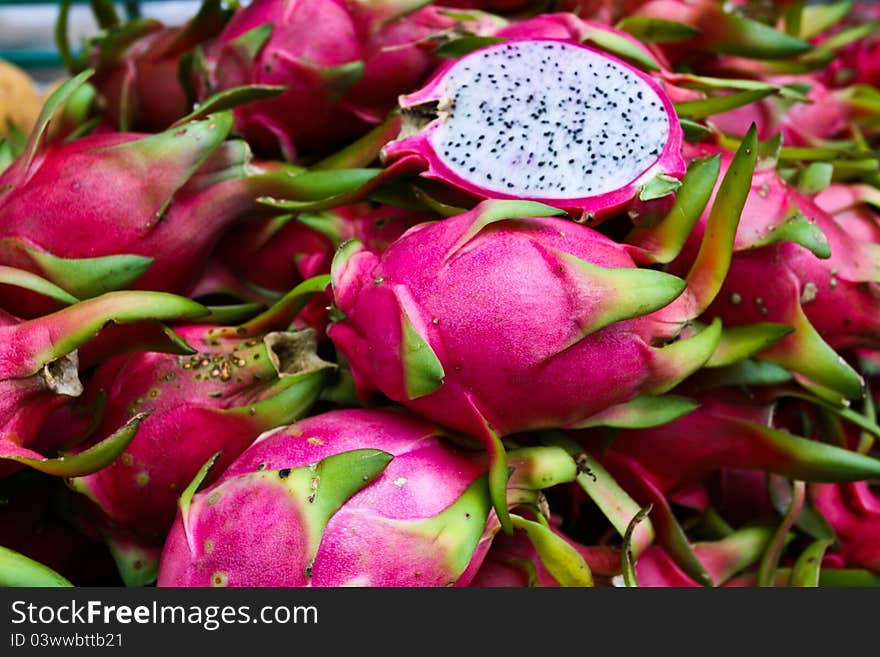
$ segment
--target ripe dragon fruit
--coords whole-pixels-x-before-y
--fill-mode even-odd
[[[141,323],[145,321],[205,316],[207,309],[188,299],[164,293],[131,291],[109,293],[75,304],[51,314],[24,322],[4,312],[0,316],[0,330],[3,334],[3,366],[0,370],[0,386],[3,390],[0,414],[3,430],[0,440],[0,456],[6,463],[0,467],[3,476],[26,465],[51,474],[69,476],[90,473],[111,461],[130,439],[142,416],[136,416],[103,441],[78,456],[46,458],[34,448],[51,453],[63,445],[68,436],[55,436],[53,445],[33,445],[47,416],[55,409],[81,394],[83,387],[78,375],[79,363],[77,348],[94,339],[104,326]],[[138,348],[129,341],[124,349]]]
[[[559,582],[547,568],[533,544],[524,532],[517,532],[512,535],[500,534],[493,539],[491,546],[473,579],[468,585],[472,587],[518,587],[531,586],[554,587],[560,586]],[[552,518],[550,528],[562,541],[568,542],[584,559],[594,576],[612,577],[620,572],[620,558],[619,549],[609,546],[582,545],[565,536],[555,525]]]
[[[198,351],[190,356],[143,352],[115,358],[103,363],[90,379],[84,401],[91,402],[100,394],[106,407],[91,440],[99,440],[135,415],[148,412],[131,443],[116,462],[92,475],[70,480],[72,487],[92,499],[113,523],[130,529],[146,539],[161,540],[173,521],[178,496],[212,454],[222,451],[217,467],[225,468],[262,432],[300,418],[317,399],[332,365],[316,357],[314,330],[275,331],[253,337],[230,336],[215,326],[194,325],[177,327],[175,331]]]
[[[724,586],[743,571],[757,564],[772,537],[772,530],[764,527],[742,528],[721,539],[709,541],[700,541],[694,544],[694,552],[709,575],[713,586]],[[645,587],[697,587],[701,585],[686,574],[660,546],[650,546],[638,559],[635,564],[635,575],[638,586]]]
[[[808,52],[811,48],[810,43],[784,31],[776,30],[769,24],[748,17],[734,8],[707,0],[652,0],[638,4],[630,14],[617,24],[623,29],[639,28],[646,31],[650,30],[651,21],[672,22],[692,28],[689,35],[675,39],[668,43],[659,43],[654,46],[675,69],[699,71],[708,69],[716,63],[716,55],[739,57],[755,68],[755,60],[773,60],[789,58]]]
[[[484,453],[457,447],[446,441],[444,431],[399,408],[333,410],[264,434],[223,473],[216,483],[195,494],[198,478],[180,498],[180,512],[163,549],[158,586],[465,586],[473,577],[497,530],[488,495]],[[511,505],[534,503],[537,489],[574,478],[575,464],[563,450],[538,452],[532,449],[513,469],[508,489]],[[562,550],[574,558],[581,582],[589,581],[589,568],[564,544]]]
[[[734,256],[723,288],[708,311],[708,317],[720,316],[726,325],[744,325],[759,322],[774,322],[786,324],[796,330],[761,352],[760,357],[792,370],[809,385],[818,385],[851,399],[862,395],[862,382],[857,372],[838,355],[837,350],[876,345],[880,329],[880,244],[855,238],[808,196],[782,180],[774,166],[762,166],[754,174],[734,245]],[[687,263],[703,231],[699,221],[682,253],[683,263]],[[699,148],[701,154],[717,151],[713,146]],[[730,154],[722,153],[722,168],[729,160]]]
[[[656,80],[617,58],[570,39],[511,39],[473,51],[440,67],[422,89],[400,98],[402,133],[381,150],[385,163],[408,159],[420,164],[425,178],[439,180],[473,198],[531,199],[570,211],[576,216],[595,219],[619,209],[642,192],[644,186],[659,177],[676,179],[684,173],[685,165],[681,155],[682,132],[672,104]]]
[[[194,118],[159,134],[100,132],[67,142],[44,145],[45,130],[56,108],[90,75],[87,71],[62,86],[45,105],[39,126],[31,135],[28,147],[0,177],[0,262],[40,274],[78,298],[87,298],[109,290],[130,287],[187,294],[199,279],[208,256],[222,235],[237,221],[273,217],[278,211],[257,201],[264,196],[284,197],[293,189],[309,191],[308,175],[300,176],[301,170],[278,163],[253,162],[248,144],[240,140],[226,141],[234,121],[227,111],[202,119]],[[47,311],[44,300],[3,289],[2,305],[20,315],[37,315]]]
[[[861,84],[880,88],[880,41],[875,31],[864,38],[848,44],[836,53],[836,57],[820,73],[818,77],[825,84],[831,87],[840,87]],[[851,28],[873,23],[880,19],[880,9],[874,2],[860,2],[856,1],[842,22],[841,28]]]
[[[186,78],[186,60],[197,46],[217,36],[232,13],[218,0],[204,0],[198,12],[182,25],[165,25],[156,19],[139,17],[122,24],[110,2],[102,1],[91,3],[102,29],[99,34],[86,40],[75,57],[66,39],[70,0],[62,0],[57,33],[61,36],[61,53],[67,57],[66,64],[70,73],[75,74],[90,66],[96,70],[92,82],[101,98],[105,122],[118,127],[120,131],[160,132],[192,110],[193,99],[181,80]]]
[[[753,134],[738,154],[736,172],[725,176],[724,193],[713,209],[714,226],[686,281],[655,270],[637,267],[633,258],[645,255],[560,216],[559,210],[530,201],[487,200],[465,214],[412,228],[378,257],[354,241],[340,247],[330,273],[338,318],[328,329],[328,335],[349,364],[362,397],[378,391],[428,418],[480,438],[491,453],[491,486],[498,513],[504,523],[503,486],[506,475],[501,437],[517,432],[576,426],[613,407],[667,391],[703,365],[719,343],[720,327],[717,323],[695,334],[687,326],[712,300],[726,272],[727,256],[756,154]],[[696,217],[707,198],[681,194],[688,211],[676,207],[674,215]],[[712,162],[704,162],[699,172],[712,174]],[[586,384],[594,393],[582,394]]]
[[[279,152],[291,162],[305,152],[323,152],[347,139],[354,138],[382,120],[393,109],[398,95],[420,84],[436,64],[437,59],[431,52],[446,32],[462,30],[461,21],[421,0],[387,2],[327,0],[256,0],[237,12],[206,54],[206,66],[201,83],[209,93],[245,84],[283,85],[286,89],[279,97],[236,109],[236,129],[256,148],[271,155]],[[323,37],[325,32],[335,35],[331,42]],[[479,31],[479,19],[471,29]]]
[[[641,473],[658,491],[667,492],[704,479],[723,468],[733,468],[764,471],[806,481],[825,482],[856,481],[880,474],[880,461],[845,449],[796,435],[783,426],[774,426],[773,417],[777,402],[771,391],[762,396],[760,389],[745,390],[721,387],[694,394],[693,399],[699,406],[687,415],[671,422],[651,428],[618,430],[611,445],[603,449],[604,434],[598,430],[586,430],[578,433],[578,440],[605,465],[614,472],[627,467],[628,462],[637,462]]]

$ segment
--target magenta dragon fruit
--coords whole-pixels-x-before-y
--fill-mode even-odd
[[[106,407],[92,436],[98,441],[138,413],[149,413],[121,457],[98,473],[70,480],[73,488],[91,498],[114,524],[129,528],[144,537],[161,540],[173,521],[178,496],[208,458],[220,450],[218,469],[230,464],[261,432],[296,420],[314,404],[332,366],[315,355],[315,336],[311,328],[300,331],[275,331],[253,337],[235,337],[215,326],[194,325],[177,327],[175,331],[198,352],[188,355],[142,352],[112,359],[99,366],[89,382],[84,401],[91,402],[100,394]]]
[[[594,219],[619,209],[641,193],[644,186],[659,177],[678,178],[686,171],[681,154],[682,131],[668,96],[653,78],[615,57],[573,40],[513,38],[469,53],[440,67],[422,89],[400,98],[402,125],[400,136],[385,146],[381,154],[386,163],[407,158],[420,163],[424,177],[441,181],[473,198],[527,199],[546,203]]]
[[[709,575],[713,586],[723,586],[745,571],[757,565],[772,537],[772,530],[764,527],[742,528],[721,539],[710,541],[701,541],[694,544],[694,552]],[[660,546],[650,546],[635,562],[634,574],[638,587],[697,587],[702,586],[684,572]]]
[[[47,458],[34,448],[50,453],[67,446],[70,436],[53,436],[54,444],[34,444],[43,423],[51,412],[81,394],[84,390],[79,377],[79,360],[77,348],[94,339],[105,326],[130,324],[134,326],[147,320],[159,320],[204,316],[208,309],[188,299],[164,293],[131,291],[108,293],[70,306],[54,313],[26,321],[22,321],[4,312],[0,318],[3,352],[0,386],[3,390],[0,414],[4,434],[0,440],[0,456],[6,463],[0,466],[0,472],[5,475],[26,465],[51,474],[69,476],[89,473],[111,462],[130,439],[142,416],[137,415],[128,422],[115,428],[116,432],[77,457]],[[137,349],[136,345],[129,341],[124,349]]]
[[[859,398],[862,393],[862,382],[856,371],[839,356],[836,350],[875,346],[880,330],[880,244],[856,238],[809,197],[784,181],[773,167],[762,167],[755,172],[734,245],[734,256],[722,289],[708,311],[708,317],[719,316],[728,325],[743,325],[764,322],[784,323],[795,330],[762,352],[760,357],[790,369],[810,385],[818,385],[849,398]],[[683,262],[688,263],[704,230],[698,222],[683,253]],[[730,154],[722,154],[722,167],[726,166]]]
[[[705,479],[723,468],[734,468],[765,471],[807,481],[828,482],[857,481],[880,473],[880,461],[852,451],[799,436],[774,420],[778,403],[778,392],[769,391],[762,395],[759,389],[745,390],[723,387],[713,388],[692,396],[698,407],[683,417],[659,426],[641,429],[619,429],[610,446],[603,447],[604,434],[597,430],[586,430],[578,433],[579,441],[612,470],[627,467],[628,462],[637,462],[641,473],[660,491],[667,492]]]
[[[880,572],[880,498],[867,480],[842,484],[815,484],[810,487],[810,499],[815,507],[828,522],[835,532],[839,549],[838,553],[847,567],[864,568]]]
[[[57,33],[62,37],[60,50],[70,71],[76,74],[89,66],[96,70],[92,82],[101,98],[105,122],[118,127],[122,131],[160,132],[192,110],[193,99],[181,80],[186,78],[186,59],[196,47],[217,36],[232,13],[218,0],[204,0],[198,12],[182,25],[165,25],[155,18],[139,17],[122,24],[112,4],[103,0],[91,3],[102,30],[98,35],[87,39],[75,57],[67,41],[67,28],[70,0],[63,0]]]
[[[823,83],[831,87],[841,87],[862,84],[880,88],[880,41],[875,31],[864,38],[848,44],[837,52],[835,58],[822,70],[818,76]],[[856,1],[838,28],[856,28],[875,23],[880,17],[880,10],[876,3]],[[818,40],[820,44],[825,39],[834,37],[833,33]]]
[[[506,470],[500,437],[519,432],[581,425],[593,416],[641,397],[663,394],[704,364],[719,343],[720,327],[717,323],[697,333],[687,326],[715,296],[729,261],[723,254],[728,251],[755,156],[754,144],[740,149],[736,174],[724,177],[725,193],[713,211],[716,226],[686,280],[652,269],[637,267],[634,257],[644,257],[646,251],[619,244],[592,229],[561,218],[559,210],[531,201],[486,200],[468,213],[411,228],[379,257],[352,240],[338,251],[331,272],[334,299],[339,315],[327,334],[348,362],[361,396],[367,397],[375,390],[429,418],[480,438],[492,454],[492,488],[498,514],[505,520],[501,504]],[[708,197],[683,193],[674,215],[696,219]],[[705,161],[694,172],[709,173],[709,192],[718,162]],[[593,393],[583,395],[585,384]]]
[[[435,421],[480,438],[492,454],[492,491],[500,507],[505,470],[501,437],[520,432],[602,423],[601,415],[622,404],[629,409],[667,391],[703,365],[715,349],[721,334],[718,322],[700,331],[689,324],[711,303],[726,273],[731,245],[757,154],[753,130],[726,176],[711,212],[713,226],[685,280],[636,263],[669,261],[677,251],[670,242],[682,243],[705,205],[718,173],[718,159],[697,162],[685,178],[670,216],[645,234],[638,246],[618,243],[590,228],[561,218],[562,211],[531,201],[486,200],[468,213],[412,228],[379,256],[350,241],[338,251],[331,272],[334,301],[339,314],[327,334],[348,362],[361,396],[377,391]]]
[[[755,60],[774,60],[787,58],[805,53],[810,50],[811,44],[794,35],[773,28],[770,24],[750,18],[732,7],[707,0],[651,0],[635,3],[629,15],[617,24],[624,29],[638,27],[643,31],[649,31],[652,19],[662,23],[672,22],[692,27],[692,31],[688,38],[677,38],[668,43],[659,43],[655,47],[669,63],[671,67],[681,70],[705,70],[716,63],[716,55],[737,57],[756,68]]]
[[[236,128],[255,147],[267,153],[280,153],[293,162],[301,151],[326,151],[330,146],[358,136],[383,120],[394,107],[398,96],[421,83],[437,63],[431,52],[446,32],[460,30],[460,21],[421,0],[386,2],[327,0],[257,0],[240,9],[207,52],[207,66],[202,83],[211,92],[247,84],[283,85],[286,91],[278,97],[236,109]],[[332,41],[323,37],[328,33],[334,34]]]
[[[534,545],[525,533],[517,532],[511,535],[501,533],[494,538],[490,548],[475,575],[468,586],[493,588],[502,587],[521,587],[530,586],[557,587],[561,585],[544,563]],[[594,577],[601,576],[607,578],[620,573],[620,552],[618,548],[605,545],[582,545],[565,536],[551,519],[550,530],[582,556]]]
[[[0,262],[38,273],[80,299],[123,287],[187,294],[200,278],[209,254],[223,234],[238,221],[273,217],[278,211],[257,201],[266,195],[283,198],[290,192],[309,190],[308,175],[280,163],[253,162],[247,142],[227,139],[234,121],[228,111],[193,119],[158,134],[104,132],[61,143],[44,144],[45,132],[54,111],[90,74],[86,71],[55,92],[45,106],[37,129],[32,133],[27,149],[0,177]],[[0,299],[6,308],[21,315],[34,315],[47,311],[29,296],[4,294]]]
[[[210,486],[195,494],[198,478],[180,498],[180,512],[163,550],[158,586],[462,586],[472,579],[498,529],[487,491],[485,453],[454,446],[440,429],[398,408],[337,410],[315,416],[263,435]],[[541,453],[533,450],[520,462],[515,461],[508,491],[511,506],[535,501],[535,486],[544,487],[573,478],[576,466],[563,450]],[[576,560],[581,582],[589,581],[589,569],[579,556]],[[521,519],[532,532],[537,523]]]

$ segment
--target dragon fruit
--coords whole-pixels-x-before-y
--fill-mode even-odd
[[[303,152],[322,152],[367,131],[371,126],[381,122],[394,107],[398,95],[417,87],[431,71],[438,59],[430,53],[447,32],[461,30],[460,21],[421,0],[376,3],[365,0],[257,0],[239,10],[206,53],[206,66],[201,83],[209,93],[246,84],[282,85],[287,88],[280,97],[236,109],[236,130],[261,152],[280,154],[292,162]],[[332,41],[323,37],[327,32],[334,35]]]
[[[880,461],[845,449],[796,435],[785,426],[774,425],[773,420],[778,401],[771,390],[763,396],[758,389],[741,390],[723,387],[714,388],[692,396],[699,407],[683,417],[659,426],[641,429],[620,429],[609,447],[603,449],[604,434],[596,429],[579,432],[578,439],[591,452],[602,455],[600,460],[614,473],[634,460],[642,473],[659,491],[668,492],[687,484],[701,481],[725,467],[766,471],[802,480],[822,482],[856,481],[880,474]]]
[[[762,166],[755,172],[734,245],[735,253],[723,288],[708,311],[707,317],[720,317],[728,325],[744,325],[763,322],[775,322],[788,325],[795,330],[759,354],[760,358],[780,365],[794,372],[805,385],[823,388],[853,400],[862,395],[862,382],[857,372],[834,351],[875,345],[880,333],[880,287],[880,244],[859,239],[848,231],[810,197],[784,181],[773,166]],[[702,233],[702,222],[698,222],[682,253],[682,264],[688,262]],[[699,153],[718,152],[714,146],[700,146]],[[730,154],[722,154],[722,167],[726,166]],[[674,263],[671,271],[680,271]]]
[[[193,100],[181,81],[186,78],[186,62],[196,47],[216,37],[223,28],[231,13],[219,0],[205,0],[196,14],[182,25],[165,25],[157,19],[140,17],[123,24],[106,1],[91,3],[96,15],[109,18],[99,21],[103,30],[97,35],[86,40],[76,56],[72,55],[67,40],[67,25],[70,0],[64,0],[59,18],[59,29],[55,32],[61,35],[61,53],[67,57],[66,65],[74,75],[91,66],[95,72],[92,82],[101,98],[105,121],[123,131],[160,132],[191,111]]]
[[[875,30],[864,38],[848,44],[838,51],[832,61],[820,73],[818,77],[826,85],[836,88],[860,84],[880,87],[880,41]],[[874,2],[860,2],[856,1],[838,28],[856,28],[869,24],[875,24],[880,18],[880,9]],[[826,39],[817,39],[820,45]],[[822,35],[826,38],[834,37],[832,35]]]
[[[56,107],[88,77],[88,71],[65,84],[45,106],[40,125],[31,135],[27,150],[0,176],[0,263],[36,272],[80,299],[123,287],[187,294],[203,272],[207,257],[225,231],[241,219],[255,220],[276,215],[277,211],[257,201],[264,196],[284,197],[294,187],[307,188],[300,170],[277,163],[256,163],[247,144],[240,140],[225,141],[232,127],[233,118],[227,111],[192,120],[158,134],[104,132],[45,146],[45,129]],[[34,316],[53,309],[23,292],[0,297],[3,306],[19,315]]]
[[[743,571],[757,564],[772,536],[772,529],[759,527],[741,529],[721,539],[712,541],[701,541],[694,544],[694,552],[710,576],[713,586],[723,586]],[[660,546],[650,546],[635,563],[635,574],[638,585],[644,587],[697,587],[701,585],[686,574]]]
[[[880,534],[880,498],[867,480],[842,484],[815,484],[810,487],[810,499],[816,508],[828,522],[835,532],[839,546],[839,553],[848,567],[866,568],[875,571],[880,571],[880,543],[877,538]]]
[[[672,22],[692,28],[690,34],[682,31],[683,36],[655,46],[660,51],[671,66],[679,70],[705,70],[715,63],[715,55],[727,55],[739,57],[754,67],[754,60],[775,60],[788,58],[808,52],[812,48],[810,43],[791,34],[775,29],[769,24],[750,18],[732,7],[707,0],[650,0],[634,6],[630,15],[617,24],[623,29],[640,28],[640,32],[650,32],[651,21]]]
[[[703,365],[719,343],[720,327],[717,323],[697,333],[686,325],[711,302],[724,276],[733,235],[756,154],[753,140],[739,149],[737,170],[722,182],[726,192],[715,205],[712,235],[685,280],[651,269],[637,267],[632,254],[644,255],[591,229],[558,216],[562,211],[531,201],[486,200],[465,214],[412,228],[379,257],[352,240],[338,251],[330,274],[338,318],[328,329],[328,336],[347,360],[362,398],[378,391],[428,418],[480,438],[491,453],[491,484],[497,512],[504,523],[503,492],[506,469],[500,436],[533,430],[577,426],[608,409],[667,391]],[[696,194],[684,203],[697,206],[674,214],[696,216],[703,207]],[[585,384],[593,391],[583,395]]]
[[[300,282],[317,275],[329,273],[333,255],[339,244],[355,238],[377,253],[382,251],[409,228],[418,223],[434,218],[434,214],[408,210],[391,206],[364,202],[315,213],[302,213],[277,217],[265,222],[258,228],[251,224],[234,227],[217,246],[215,256],[226,264],[230,271],[245,283],[275,294],[283,294]]]
[[[0,316],[0,330],[3,334],[3,366],[0,370],[0,386],[3,390],[0,414],[3,430],[0,440],[0,457],[7,462],[0,466],[0,473],[7,474],[27,465],[50,474],[70,476],[91,472],[107,464],[129,440],[142,416],[138,415],[112,435],[77,457],[48,459],[35,450],[34,441],[48,415],[55,409],[81,394],[83,389],[79,376],[78,348],[91,340],[107,325],[137,324],[146,321],[204,316],[208,309],[188,299],[164,293],[131,291],[108,293],[70,306],[55,313],[26,321],[22,321],[4,312]],[[45,451],[56,451],[68,437],[56,436],[54,445],[38,445]],[[124,348],[134,350],[137,346],[129,341]]]
[[[330,364],[315,356],[315,331],[273,331],[257,337],[228,336],[217,326],[193,325],[176,327],[176,332],[199,352],[189,355],[141,352],[112,359],[100,365],[91,378],[83,400],[89,404],[100,394],[106,407],[91,440],[100,440],[139,413],[149,413],[121,457],[95,474],[70,480],[72,487],[92,499],[113,523],[129,528],[148,539],[161,540],[173,521],[178,496],[210,456],[219,450],[218,469],[230,464],[261,432],[296,420],[312,406],[324,385]]]
[[[444,431],[399,408],[334,410],[264,434],[221,475],[217,482],[195,494],[198,478],[180,498],[180,511],[163,550],[158,586],[432,586],[465,585],[472,579],[497,530],[488,495],[484,453],[455,446],[444,438]],[[514,466],[508,490],[511,505],[535,502],[535,485],[542,487],[573,478],[576,465],[562,449],[551,452],[533,452]],[[581,572],[586,579],[589,569],[581,562]]]
[[[473,579],[468,585],[472,587],[520,587],[529,586],[556,587],[561,585],[543,562],[534,545],[523,532],[517,532],[511,535],[500,534],[493,539],[491,546]],[[566,542],[584,558],[594,576],[612,577],[620,572],[620,552],[616,547],[600,545],[581,545],[562,533],[557,526],[556,519],[551,519],[550,529],[562,540]]]
[[[471,197],[536,200],[570,211],[576,216],[595,219],[619,209],[642,192],[644,186],[659,177],[678,178],[686,168],[681,155],[682,131],[668,96],[654,79],[619,59],[570,39],[510,39],[469,53],[440,67],[422,89],[400,98],[402,125],[400,136],[381,150],[386,164],[407,158],[420,163],[424,177],[441,181]]]

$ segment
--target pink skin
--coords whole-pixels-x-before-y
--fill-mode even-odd
[[[352,582],[365,586],[435,586],[468,583],[459,579],[460,573],[450,571],[446,552],[461,548],[443,538],[435,543],[425,536],[407,532],[406,522],[432,518],[454,503],[471,483],[485,472],[485,461],[477,454],[457,451],[437,438],[442,433],[432,425],[399,409],[373,410],[354,409],[324,413],[264,435],[226,470],[216,483],[196,494],[185,520],[179,515],[163,550],[158,586],[209,586],[221,583],[230,586],[340,586]],[[305,575],[308,559],[301,507],[278,481],[275,471],[306,466],[332,455],[359,449],[379,449],[394,456],[380,476],[349,498],[325,525],[309,577]],[[482,542],[472,559],[481,562],[489,542]],[[253,474],[264,470],[270,476],[261,479]]]
[[[647,548],[639,557],[635,565],[636,579],[640,587],[700,587],[700,585],[685,573],[660,546],[654,545]],[[716,586],[723,585],[730,581],[732,574],[731,570],[736,562],[737,555],[723,548],[721,544],[716,542],[708,542],[694,544],[694,552]]]
[[[745,435],[740,427],[726,421],[729,417],[763,424],[769,421],[772,411],[772,405],[754,403],[736,391],[723,389],[695,397],[702,404],[698,409],[679,419],[654,428],[619,431],[608,451],[637,461],[650,476],[654,486],[665,492],[689,484],[702,481],[712,473],[723,467],[761,468],[784,464],[788,456],[763,450]],[[601,447],[603,438],[599,430],[581,431],[577,438],[595,454],[606,453]],[[705,439],[710,434],[713,440]]]
[[[236,108],[236,128],[262,152],[274,154],[279,151],[289,160],[294,161],[301,152],[324,152],[358,136],[382,121],[395,106],[398,96],[420,85],[439,61],[432,51],[436,44],[429,38],[457,27],[458,21],[442,14],[440,7],[427,7],[398,18],[382,15],[383,8],[339,0],[258,0],[238,11],[208,54],[215,91],[245,84],[286,85],[286,91],[274,98]],[[265,23],[273,23],[273,33],[253,61],[245,61],[227,44],[235,38]],[[322,77],[321,70],[362,61],[364,68],[361,78],[350,88],[336,89]],[[476,30],[482,29],[478,19],[469,27]],[[334,34],[333,40],[322,38],[323,34]]]
[[[84,398],[85,404],[93,404],[100,393],[106,394],[106,408],[94,433],[93,441],[109,435],[138,412],[151,411],[142,422],[133,440],[120,457],[110,465],[91,475],[73,480],[73,488],[91,498],[112,523],[131,529],[146,539],[161,542],[173,521],[179,495],[207,459],[220,450],[217,473],[232,461],[263,431],[274,426],[257,413],[230,415],[216,411],[254,404],[280,394],[278,373],[269,360],[261,338],[218,339],[210,334],[215,326],[189,325],[177,327],[175,331],[199,352],[193,356],[146,352],[117,357],[99,365],[89,382]]]
[[[39,264],[23,249],[28,248],[62,258],[89,258],[114,255],[138,255],[153,258],[152,264],[129,288],[185,293],[198,281],[208,255],[225,231],[241,217],[258,218],[270,212],[254,202],[264,192],[249,176],[262,170],[254,163],[244,164],[247,154],[239,142],[220,143],[210,131],[221,132],[211,121],[156,136],[133,133],[105,133],[88,136],[66,143],[52,144],[38,155],[24,177],[13,165],[0,178],[0,189],[9,184],[5,195],[0,191],[0,263],[43,274]],[[1,298],[4,306],[25,317],[47,313],[45,300],[5,287]]]
[[[820,83],[813,80],[808,96],[810,103],[796,103],[780,118],[780,127],[782,131],[784,144],[788,146],[819,146],[826,140],[847,138],[852,135],[849,122],[853,115],[850,105],[839,98],[831,91]]]
[[[124,59],[109,66],[97,66],[96,74],[91,81],[106,101],[107,117],[114,125],[119,125],[124,97],[128,94],[127,129],[147,132],[160,132],[190,111],[186,96],[178,78],[179,52],[167,53],[168,49],[184,27],[162,27],[137,40],[123,55]]]
[[[853,240],[857,242],[872,244],[880,244],[880,209],[868,203],[868,199],[872,197],[874,205],[880,200],[876,188],[866,185],[856,184],[834,183],[814,197],[814,201],[820,208],[833,215],[834,219]]]
[[[285,0],[258,0],[238,10],[208,52],[214,92],[246,84],[285,85],[286,91],[273,99],[251,103],[235,109],[236,129],[259,150],[272,153],[280,149],[288,159],[294,160],[299,145],[317,145],[328,139],[335,128],[329,113],[334,101],[320,76],[320,67],[336,67],[363,59],[363,49],[352,17],[341,0],[311,0],[304,2]],[[254,61],[243,61],[237,52],[226,45],[237,37],[266,23],[273,23],[273,33]],[[334,34],[333,40],[318,37],[324,34]],[[314,29],[314,25],[322,25],[320,32]]]
[[[214,255],[225,264],[222,272],[228,272],[225,289],[255,285],[272,293],[283,294],[305,279],[330,272],[332,258],[337,244],[357,238],[369,249],[380,253],[409,228],[421,222],[435,219],[433,214],[407,210],[391,206],[362,203],[335,208],[324,215],[333,220],[328,227],[334,238],[293,218],[279,228],[273,226],[274,218],[257,226],[250,224],[234,227],[220,243]],[[297,320],[297,326],[311,326],[323,336],[328,322],[327,309],[331,302],[329,296],[321,294],[309,301]],[[203,288],[203,292],[210,292],[210,288]]]
[[[495,28],[494,22],[488,18],[476,17],[472,20],[463,21],[444,14],[449,8],[432,4],[399,18],[376,29],[370,16],[358,16],[357,25],[365,34],[364,49],[364,75],[340,101],[342,108],[364,122],[365,128],[382,122],[397,104],[398,97],[419,87],[443,60],[432,52],[439,42],[438,35],[464,33],[485,34]]]
[[[772,168],[756,170],[737,232],[731,266],[722,288],[708,312],[709,317],[720,316],[725,324],[741,325],[759,322],[792,323],[799,305],[812,325],[833,349],[845,349],[860,346],[877,346],[880,326],[880,244],[858,239],[813,200],[785,183]],[[755,241],[784,222],[791,209],[799,210],[823,232],[830,246],[831,258],[820,259],[803,246],[790,242],[779,242],[754,249]],[[672,271],[683,271],[695,254],[704,230],[706,213],[693,231]],[[793,338],[785,337],[772,348],[786,350]],[[722,153],[722,175],[730,161],[730,153]]]
[[[39,436],[43,425],[52,413],[71,401],[75,397],[52,390],[44,375],[35,372],[40,366],[26,361],[33,360],[33,352],[45,347],[44,340],[53,338],[44,325],[42,329],[35,324],[44,324],[38,320],[34,320],[26,325],[35,327],[20,338],[16,334],[22,332],[20,320],[0,310],[0,339],[4,346],[3,365],[0,369],[0,420],[2,427],[0,438],[0,449],[4,454],[41,459],[43,450],[50,453],[59,447],[59,436],[55,435],[48,440]],[[0,460],[0,479],[20,470],[23,466],[11,461]]]
[[[619,188],[601,195],[567,199],[549,199],[541,196],[513,195],[480,187],[451,170],[434,150],[430,138],[440,125],[440,121],[433,121],[414,135],[391,142],[383,148],[382,157],[386,163],[405,158],[420,158],[424,169],[421,175],[427,178],[442,181],[454,188],[477,199],[493,198],[510,199],[523,199],[543,202],[576,214],[597,218],[611,213],[624,206],[636,196],[641,186],[651,177],[651,172],[657,174],[661,172],[680,177],[686,169],[681,154],[683,135],[671,102],[656,80],[606,53],[600,54],[630,69],[656,92],[671,120],[668,139],[656,161],[632,181],[628,181]],[[438,100],[444,97],[446,75],[458,62],[466,60],[466,56],[457,60],[450,60],[439,67],[422,89],[400,98],[400,106],[406,108]],[[531,38],[525,39],[508,39],[506,43],[519,40],[563,42],[590,50],[594,49],[567,38]],[[550,33],[564,33],[567,28],[556,21],[547,21]],[[499,46],[488,46],[473,52],[479,53],[486,49]],[[541,32],[544,26],[542,22],[536,31]]]
[[[709,120],[716,128],[728,134],[739,136],[743,136],[752,124],[756,125],[757,137],[762,141],[770,139],[778,131],[779,113],[775,108],[772,101],[762,99],[732,110],[712,115]]]
[[[816,484],[810,487],[810,498],[817,509],[829,523],[834,530],[838,540],[840,555],[848,567],[865,568],[875,571],[880,571],[880,497],[866,480],[843,484]]]
[[[361,240],[370,250],[380,253],[409,228],[418,223],[436,218],[433,214],[416,212],[390,206],[363,203],[338,207],[324,214],[334,222],[327,228],[334,233],[333,238],[294,218],[279,228],[273,227],[273,220],[269,220],[260,227],[249,224],[233,228],[217,247],[216,253],[238,277],[247,282],[272,291],[285,292],[301,281],[320,274],[329,273],[332,259],[337,244],[353,239]]]
[[[426,417],[477,436],[485,436],[487,421],[498,435],[573,424],[601,410],[632,398],[664,376],[654,369],[651,340],[674,337],[682,327],[687,294],[655,313],[614,323],[579,340],[581,326],[601,304],[612,301],[573,280],[552,251],[558,250],[603,267],[634,268],[634,263],[623,247],[593,230],[559,218],[537,218],[499,223],[482,230],[449,260],[445,259],[472,224],[482,205],[470,213],[410,229],[380,257],[365,250],[333,269],[333,298],[346,318],[329,326],[328,335],[350,363],[358,389],[365,396],[377,390]],[[446,376],[438,390],[413,400],[408,399],[401,355],[401,308],[441,361]]]
[[[2,390],[0,446],[0,476],[19,470],[23,465],[5,459],[23,457],[40,461],[46,459],[37,449],[45,449],[48,454],[63,446],[68,447],[75,437],[66,432],[53,436],[39,436],[43,424],[51,413],[82,393],[82,386],[78,376],[80,364],[77,349],[90,341],[94,344],[103,327],[113,323],[118,336],[129,339],[120,351],[109,342],[100,347],[106,357],[139,349],[138,329],[146,325],[155,326],[156,322],[144,321],[152,318],[167,319],[205,310],[197,304],[166,295],[135,292],[121,292],[102,296],[75,304],[54,313],[39,318],[23,321],[0,310],[0,343],[3,347],[0,362],[0,386]]]
[[[820,73],[820,80],[829,87],[843,87],[856,84],[867,84],[880,88],[880,42],[875,33],[853,42],[835,52],[835,58]],[[880,19],[880,9],[875,2],[856,2],[845,19],[838,24],[838,28],[856,27]],[[816,40],[818,46],[824,39],[825,34],[822,38]]]

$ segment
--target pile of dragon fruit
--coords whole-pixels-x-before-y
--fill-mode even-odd
[[[51,87],[31,125],[9,125],[0,144],[0,423],[0,584],[16,586],[717,587],[880,586],[880,134],[880,5],[852,2],[666,0],[255,0],[242,4],[208,0],[182,25],[119,16],[110,0],[91,2],[101,32],[79,44],[67,38],[70,1],[61,0],[57,43],[69,75]]]

